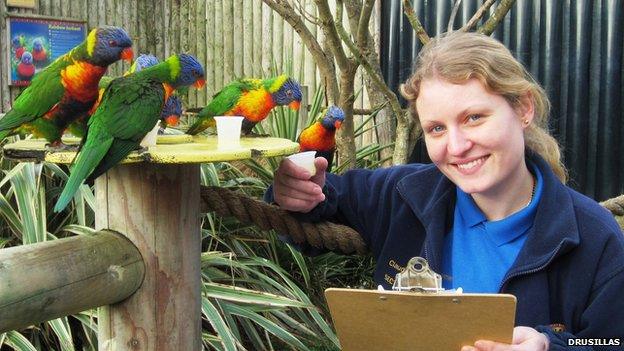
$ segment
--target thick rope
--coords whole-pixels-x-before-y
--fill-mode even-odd
[[[624,232],[624,195],[620,195],[620,196],[606,200],[600,203],[603,206],[607,209],[612,213]]]
[[[219,215],[223,217],[233,216],[243,223],[252,223],[264,230],[274,229],[279,233],[291,237],[294,242],[300,244],[305,242],[316,248],[324,248],[334,251],[340,251],[346,254],[356,253],[362,255],[367,253],[366,245],[360,235],[350,227],[329,222],[309,223],[299,221],[289,213],[276,206],[268,204],[240,193],[220,187],[209,187],[201,186],[202,212],[214,211]]]
[[[620,195],[620,196],[606,200],[600,203],[603,206],[610,211],[611,211],[614,216],[624,216],[624,195]]]
[[[294,242],[300,244],[305,242],[316,248],[324,248],[335,251],[339,250],[346,254],[355,253],[362,255],[367,252],[366,246],[360,235],[354,230],[348,227],[329,222],[312,223],[300,222],[289,213],[276,206],[268,204],[240,193],[219,187],[208,187],[202,186],[201,190],[202,206],[202,212],[214,211],[219,215],[225,217],[233,216],[243,223],[252,223],[264,230],[274,229],[279,233],[291,237]],[[610,211],[624,230],[624,195],[603,201],[600,204]]]

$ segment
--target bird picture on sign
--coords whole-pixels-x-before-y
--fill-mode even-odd
[[[85,39],[86,35],[86,24],[82,22],[31,17],[12,17],[8,17],[8,33],[10,42],[8,55],[10,84],[14,86],[28,86],[34,75],[60,56],[66,53]]]

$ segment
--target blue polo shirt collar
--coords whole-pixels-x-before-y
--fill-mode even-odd
[[[456,189],[457,201],[456,205],[465,224],[469,227],[473,228],[481,225],[490,238],[497,246],[501,246],[514,240],[527,232],[533,223],[539,201],[541,197],[543,186],[543,181],[542,176],[538,168],[530,162],[529,167],[536,178],[536,184],[535,193],[529,205],[517,212],[503,219],[495,221],[488,221],[486,217],[476,204],[471,196],[463,191],[458,187]]]

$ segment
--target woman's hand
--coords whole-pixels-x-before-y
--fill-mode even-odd
[[[325,173],[328,164],[326,159],[322,157],[315,158],[316,173],[312,178],[306,169],[298,166],[286,158],[282,160],[279,167],[274,176],[273,186],[274,200],[281,208],[292,211],[305,213],[308,212],[321,202],[325,200],[325,195],[321,192],[325,182]]]
[[[549,340],[545,335],[532,328],[519,326],[514,328],[512,341],[512,345],[486,340],[479,340],[475,342],[474,346],[466,346],[462,347],[461,351],[547,351],[549,347]]]

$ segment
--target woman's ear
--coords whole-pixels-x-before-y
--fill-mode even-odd
[[[532,123],[534,119],[535,109],[534,101],[531,92],[527,92],[526,94],[520,97],[519,101],[518,114],[522,123],[523,127],[527,127]]]

